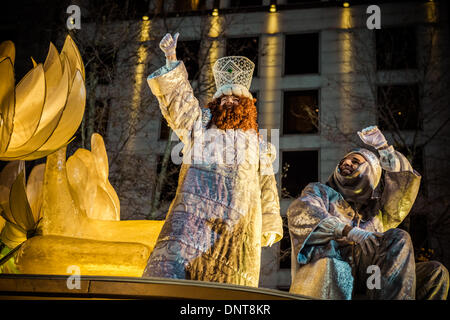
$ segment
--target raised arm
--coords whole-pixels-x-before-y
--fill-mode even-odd
[[[381,218],[383,225],[384,231],[398,226],[409,213],[415,201],[420,186],[421,176],[418,172],[413,169],[410,163],[404,155],[394,149],[393,146],[389,146],[384,136],[376,126],[372,126],[362,130],[358,134],[363,142],[377,149],[380,155],[380,163],[385,172],[384,177],[384,186],[381,198]]]
[[[158,100],[161,111],[168,124],[186,146],[190,142],[190,138],[195,125],[201,127],[201,110],[199,106],[198,100],[194,97],[192,88],[189,82],[186,69],[182,61],[177,61],[176,54],[176,47],[179,34],[178,33],[172,38],[171,34],[166,34],[160,42],[160,48],[165,53],[166,59],[166,65],[149,75],[147,79],[148,84],[152,92]]]

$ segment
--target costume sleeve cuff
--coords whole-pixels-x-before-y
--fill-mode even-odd
[[[384,170],[388,171],[392,171],[396,172],[400,171],[400,163],[395,151],[395,150],[392,145],[385,149],[379,149],[378,151],[380,155],[380,164]]]
[[[148,84],[152,92],[156,96],[162,96],[167,94],[171,92],[177,88],[182,80],[188,80],[188,75],[186,69],[182,61],[177,61],[172,65],[173,69],[169,69],[166,65],[160,68],[148,76],[147,79]]]

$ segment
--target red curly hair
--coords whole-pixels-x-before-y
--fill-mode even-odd
[[[255,105],[256,99],[252,99],[243,97],[239,97],[239,104],[231,109],[224,106],[220,106],[222,96],[215,99],[208,103],[205,107],[210,109],[212,116],[212,120],[210,126],[213,122],[219,129],[225,130],[230,129],[237,129],[248,130],[252,129],[258,132],[257,115],[257,110]]]

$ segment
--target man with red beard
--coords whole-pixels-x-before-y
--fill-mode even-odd
[[[166,65],[150,75],[147,80],[152,92],[158,99],[161,111],[170,126],[184,144],[183,158],[176,195],[170,206],[164,225],[142,276],[198,280],[237,284],[257,287],[259,279],[261,246],[270,246],[282,238],[282,224],[277,187],[272,166],[275,155],[275,148],[261,139],[258,132],[255,101],[249,91],[254,65],[251,61],[244,57],[225,57],[217,60],[213,69],[217,90],[212,101],[204,108],[200,108],[191,88],[183,62],[176,60],[176,46],[179,33],[173,37],[169,33],[160,41],[160,46],[166,57]]]

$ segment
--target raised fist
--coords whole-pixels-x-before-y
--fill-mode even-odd
[[[378,149],[385,147],[389,146],[388,145],[387,141],[384,136],[378,128],[377,126],[371,126],[366,128],[361,131],[358,131],[358,134],[361,140],[366,144]]]
[[[172,39],[171,33],[167,33],[162,39],[159,44],[160,48],[164,53],[166,57],[170,57],[171,56],[176,55],[176,51],[177,41],[180,33],[176,33]]]

